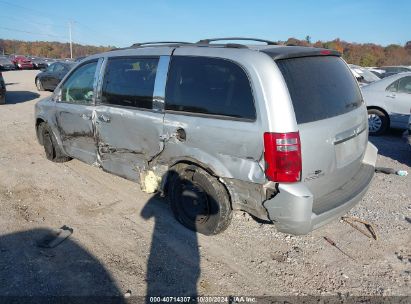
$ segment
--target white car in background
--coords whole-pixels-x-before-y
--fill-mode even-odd
[[[371,135],[381,135],[389,128],[407,129],[410,115],[411,101],[411,72],[406,72],[393,75],[370,84],[361,88],[364,100],[367,106],[368,113],[369,133]]]
[[[350,69],[360,86],[367,85],[373,82],[380,80],[380,77],[373,73],[367,69],[357,65],[349,64]]]

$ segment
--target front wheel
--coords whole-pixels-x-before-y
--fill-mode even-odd
[[[383,112],[377,109],[368,109],[368,118],[369,134],[372,135],[376,136],[381,135],[386,131],[389,125],[389,120],[386,114]]]
[[[183,164],[178,164],[173,168],[168,187],[168,191],[171,207],[174,214],[178,221],[188,228],[206,235],[214,235],[223,231],[229,226],[232,216],[232,211],[229,197],[225,188],[219,181],[204,170],[195,166]]]

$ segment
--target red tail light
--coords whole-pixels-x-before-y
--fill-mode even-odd
[[[331,51],[329,50],[324,50],[320,51],[320,54],[323,55],[330,55],[331,53]]]
[[[302,164],[301,155],[301,147],[299,133],[297,132],[283,133],[270,133],[266,132],[264,135],[264,156],[266,164],[266,169],[265,174],[269,180],[277,182],[295,182],[300,181],[301,177]]]

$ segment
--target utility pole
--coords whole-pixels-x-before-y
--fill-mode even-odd
[[[69,21],[69,34],[70,50],[70,57],[72,60],[73,56],[72,41],[72,21]]]

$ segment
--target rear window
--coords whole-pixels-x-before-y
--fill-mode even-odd
[[[332,117],[346,113],[359,107],[363,101],[357,84],[349,69],[339,57],[331,56],[319,56],[317,57],[307,57],[279,60],[276,62],[284,77],[291,97],[297,121],[298,124],[307,123]]]

